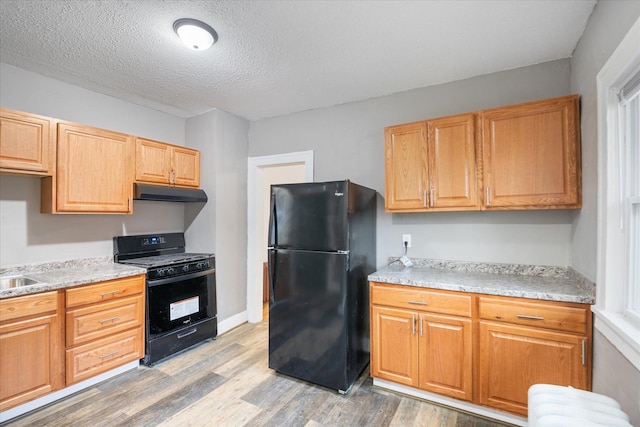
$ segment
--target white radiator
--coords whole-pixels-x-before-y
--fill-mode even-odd
[[[613,427],[617,426],[624,427],[632,427],[627,414],[623,412],[618,402],[607,396],[570,387],[542,384],[537,384],[530,387],[528,391],[528,422],[530,427],[585,427],[606,426]]]

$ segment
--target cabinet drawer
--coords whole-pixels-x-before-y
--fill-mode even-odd
[[[466,294],[442,291],[437,291],[407,286],[371,283],[371,303],[373,304],[446,314],[471,317],[472,297]]]
[[[513,298],[487,297],[479,297],[479,315],[483,319],[540,327],[584,334],[587,333],[589,323],[587,318],[590,314],[589,306],[582,304],[571,303],[545,302]]]
[[[70,346],[87,342],[114,333],[142,325],[144,309],[143,302],[143,296],[140,294],[137,296],[119,299],[70,311],[66,315],[66,345]]]
[[[140,275],[100,283],[66,290],[66,307],[69,308],[121,298],[141,293],[144,289],[145,280],[144,275]]]
[[[0,300],[0,322],[44,313],[57,311],[57,299],[58,301],[57,291],[52,292],[38,293],[36,294],[5,299]]]
[[[126,332],[110,336],[106,338],[66,350],[66,382],[67,386],[94,376],[129,362],[143,358],[142,328],[137,328]]]

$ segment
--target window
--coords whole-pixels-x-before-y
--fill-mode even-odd
[[[595,327],[608,338],[636,368],[640,370],[640,42],[640,19],[638,19],[597,76],[598,105],[598,265]]]

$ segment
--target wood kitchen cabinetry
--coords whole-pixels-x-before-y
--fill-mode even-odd
[[[63,304],[60,294],[54,291],[0,300],[0,379],[0,411],[4,411],[64,387],[64,365],[62,361],[62,331],[60,314]]]
[[[144,357],[144,315],[145,310],[144,295],[144,274],[66,290],[66,384],[70,385],[89,378],[127,363]]]
[[[6,173],[44,176],[53,174],[55,140],[55,120],[51,118],[23,112],[0,108],[0,172]]]
[[[535,383],[546,383],[573,387],[587,390],[591,389],[591,359],[592,337],[591,314],[589,305],[426,289],[417,287],[371,282],[371,376],[499,410],[527,416],[527,389]]]
[[[532,209],[577,208],[581,207],[581,183],[579,121],[579,96],[573,95],[564,97],[480,111],[478,115],[482,136],[484,196],[484,209]]]
[[[189,187],[200,187],[200,151],[142,138],[136,138],[136,170],[135,181],[140,182]]]
[[[385,208],[388,212],[488,210],[564,209],[581,207],[581,175],[579,119],[579,95],[562,97],[520,104],[394,126],[385,128]]]
[[[57,144],[57,170],[55,176],[44,178],[42,185],[42,211],[46,213],[132,213],[133,181],[133,165],[134,147],[132,137],[124,134],[62,121],[58,123]]]
[[[477,183],[476,171],[475,116],[471,114],[459,115],[385,128],[385,182],[386,188],[385,209],[390,212],[399,211],[478,210]]]
[[[527,416],[527,393],[530,386],[539,383],[555,384],[589,390],[591,386],[591,322],[590,309],[584,304],[540,302],[510,298],[481,296],[479,300],[480,331],[479,356],[479,400],[481,404]]]
[[[473,396],[472,387],[472,344],[471,297],[467,295],[375,283],[371,283],[371,372],[373,376],[464,400],[471,400]]]

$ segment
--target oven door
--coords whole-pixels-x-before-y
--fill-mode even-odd
[[[181,328],[186,327],[203,319],[216,317],[215,276],[215,268],[204,271],[173,277],[147,281],[147,305],[148,335],[150,339],[166,334]]]

